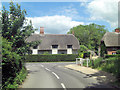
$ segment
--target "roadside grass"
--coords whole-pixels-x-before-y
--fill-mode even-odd
[[[9,78],[9,80],[5,83],[4,88],[1,89],[3,90],[7,90],[5,89],[12,88],[16,89],[20,86],[18,85],[21,85],[23,81],[24,81],[26,77],[28,72],[27,71],[24,67],[23,67],[19,73],[16,73],[16,77],[14,78],[14,82],[10,83],[10,80],[13,78]]]
[[[99,58],[95,60],[94,59],[93,63],[91,59],[89,65],[88,63],[89,67],[90,67],[94,69],[96,69],[107,72],[113,74],[117,79],[119,77],[120,79],[120,59],[119,61],[118,57],[111,57],[107,58]],[[112,84],[114,84],[119,86],[120,88],[120,81],[117,81]],[[87,62],[86,63],[86,60],[83,64],[85,67]]]
[[[120,82],[118,81],[114,81],[116,82],[112,82],[112,86],[113,85],[120,87]]]

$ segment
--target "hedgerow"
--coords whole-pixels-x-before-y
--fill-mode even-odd
[[[54,54],[42,55],[38,54],[40,55],[26,55],[26,62],[50,62],[63,61],[75,61],[75,59],[79,56],[76,54],[69,54],[71,55],[67,54]]]

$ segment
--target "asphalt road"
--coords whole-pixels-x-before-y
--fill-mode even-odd
[[[21,87],[24,88],[64,88],[66,90],[68,88],[89,88],[93,87],[98,88],[107,88],[107,86],[103,85],[99,85],[99,84],[95,78],[89,77],[86,75],[82,73],[72,70],[66,68],[63,66],[70,64],[75,64],[72,62],[63,62],[65,63],[61,62],[63,63],[26,63],[26,68],[27,68],[29,72],[27,78]]]

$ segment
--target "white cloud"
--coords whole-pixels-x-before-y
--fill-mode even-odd
[[[79,20],[82,18],[84,18],[80,16],[78,11],[75,7],[74,4],[70,4],[69,6],[65,6],[59,7],[53,10],[53,9],[48,12],[49,14],[54,15],[54,14],[58,15],[62,15],[67,17],[71,17],[72,19],[76,20],[80,19]]]
[[[85,23],[82,22],[72,21],[72,18],[64,16],[60,16],[56,15],[55,16],[51,16],[37,17],[27,17],[28,20],[32,20],[33,26],[36,28],[38,28],[38,31],[35,33],[38,33],[40,28],[40,27],[44,27],[45,29],[44,28],[45,33],[54,34],[63,34],[67,33],[70,29],[71,28],[81,24],[83,25]]]
[[[12,1],[17,2],[81,2],[86,1],[86,2],[91,0],[13,0]],[[12,0],[1,0],[3,2],[9,2]]]
[[[91,15],[90,20],[100,20],[98,21],[102,20],[108,22],[111,26],[112,27],[116,28],[118,25],[118,0],[95,0],[91,1],[89,4],[88,2],[87,9],[90,13]]]

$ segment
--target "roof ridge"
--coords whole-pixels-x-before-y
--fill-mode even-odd
[[[72,34],[43,34],[46,35],[57,35],[58,36],[65,35],[69,36],[67,35],[74,35]],[[34,35],[42,35],[40,34],[31,34]]]

